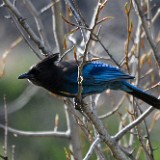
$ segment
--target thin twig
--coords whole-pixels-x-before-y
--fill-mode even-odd
[[[65,112],[66,117],[67,125],[70,131],[70,146],[71,150],[74,154],[72,155],[74,159],[78,159],[76,160],[82,159],[81,143],[79,142],[81,142],[80,139],[80,132],[79,134],[78,129],[79,129],[76,122],[74,118],[74,115],[70,112],[69,111],[69,110],[73,110],[73,105],[69,105],[71,104],[69,103],[66,104],[68,105],[64,104]]]
[[[31,28],[27,22],[26,21],[26,20],[21,14],[15,6],[8,0],[3,0],[4,4],[5,2],[5,7],[7,7],[9,11],[11,11],[15,16],[20,24],[26,32],[30,38],[38,47],[42,53],[43,54],[46,56],[52,53],[51,52],[47,47],[43,45],[43,44],[39,38]]]
[[[114,136],[113,136],[116,140],[116,141],[120,140],[123,136],[124,135],[131,129],[144,120],[154,109],[152,106],[150,107],[140,116],[135,120],[129,124],[121,130]]]
[[[53,131],[39,131],[41,132],[33,131],[25,131],[16,129],[9,127],[7,127],[8,131],[9,132],[14,134],[14,136],[20,136],[35,137],[49,137],[49,136],[53,137],[64,138],[70,138],[70,130],[65,131],[67,132]],[[5,126],[1,124],[0,123],[0,128],[5,129]]]
[[[51,2],[47,5],[45,7],[41,8],[40,12],[41,14],[49,10],[53,5],[59,1],[60,0],[58,0],[54,2]]]
[[[8,157],[8,116],[7,109],[6,98],[4,95],[4,104],[5,118],[5,122],[4,131],[5,129],[4,138],[4,157]]]
[[[117,160],[127,159],[127,155],[125,154],[124,153],[120,148],[118,144],[116,143],[115,138],[112,138],[107,131],[104,126],[101,120],[92,112],[91,108],[90,108],[87,106],[83,106],[83,110],[88,116],[95,127],[97,131],[101,137],[102,141],[104,141],[108,146],[111,150],[114,156]],[[130,153],[127,154],[130,155]]]
[[[14,113],[15,112],[23,108],[30,100],[34,95],[38,92],[39,88],[34,87],[30,85],[27,87],[26,88],[20,96],[12,102],[11,101],[8,105],[8,114]],[[3,109],[0,109],[0,115],[1,117],[4,113]]]
[[[5,67],[7,59],[8,56],[17,45],[22,41],[22,37],[18,37],[17,39],[13,41],[9,47],[2,53],[2,56],[0,56],[0,80],[5,74]],[[3,108],[4,109],[2,106],[1,109]]]
[[[135,4],[136,4],[138,13],[138,17],[139,17],[142,23],[143,28],[148,42],[149,43],[151,48],[153,52],[154,57],[157,64],[158,68],[160,68],[160,56],[158,56],[158,54],[156,46],[152,38],[150,33],[149,33],[147,25],[142,12],[140,6],[140,2],[138,0],[134,0]]]
[[[12,146],[12,160],[15,160],[15,147],[17,146],[13,145]]]
[[[83,47],[85,47],[84,51],[83,58],[82,62],[79,64],[78,69],[78,88],[77,99],[80,103],[81,101],[81,96],[83,88],[82,86],[83,78],[82,72],[83,68],[86,63],[86,61],[88,50],[89,44],[90,46],[91,38],[92,34],[93,34],[96,27],[96,23],[97,21],[101,10],[100,9],[101,5],[100,0],[98,1],[100,2],[98,2],[93,16],[92,19],[91,23],[89,28],[91,28],[91,31],[86,35],[87,39],[87,40],[84,45],[86,45]]]
[[[95,36],[97,40],[105,51],[113,62],[120,68],[120,67],[119,63],[114,59],[116,58],[113,58],[113,57],[109,52],[108,50],[103,43],[99,38],[98,36],[94,35]]]
[[[73,15],[74,15],[75,19],[79,26],[83,26],[86,27],[86,25],[84,21],[83,17],[82,17],[77,5],[75,0],[65,0],[66,3],[69,7]],[[81,28],[80,29],[80,30],[82,34],[83,39],[86,43],[87,38],[86,37],[85,30]]]
[[[49,45],[49,43],[46,37],[46,35],[44,31],[44,26],[40,18],[39,13],[30,0],[23,0],[31,14],[32,14],[36,23],[37,28],[40,38],[41,41],[43,45],[49,47],[47,48],[51,48]]]
[[[159,8],[156,13],[153,17],[151,21],[153,22],[151,23],[154,23],[160,15],[160,8]]]
[[[15,24],[18,30],[21,34],[23,38],[26,43],[30,48],[33,53],[35,53],[36,56],[40,59],[42,59],[39,54],[33,46],[33,45],[30,41],[30,37],[29,39],[28,34],[27,36],[24,30],[17,20],[15,16],[11,13],[10,12],[11,17]]]
[[[64,31],[63,26],[64,26],[63,21],[61,15],[62,10],[61,1],[56,2],[58,1],[57,0],[53,0],[51,1],[55,4],[51,7],[52,11],[52,27],[55,40],[57,49],[58,49],[58,51],[61,55],[64,51],[63,44],[64,35]]]
[[[132,29],[133,25],[132,27],[132,22],[130,18],[130,16],[132,5],[132,0],[130,0],[129,7],[127,2],[125,5],[125,11],[127,18],[127,39],[125,45],[125,61],[126,59],[125,63],[127,68],[128,73],[129,71],[129,55],[128,57],[129,51],[130,40],[131,38]]]
[[[83,115],[85,117],[81,117],[83,118],[82,121],[78,113],[74,110],[72,110],[74,109],[69,107],[67,108],[70,113],[74,116],[77,122],[77,124],[81,129],[85,135],[87,139],[90,143],[94,143],[92,142],[94,141],[90,130],[88,126],[88,123],[87,122],[89,121],[88,116],[87,118],[85,114],[85,116]],[[105,157],[100,147],[99,146],[95,146],[95,151],[98,158],[101,159],[105,160]],[[64,101],[67,103],[67,107],[69,105],[73,107],[74,107],[74,105],[73,101],[69,100],[71,101]]]
[[[145,119],[144,120],[144,125],[146,133],[146,137],[145,138],[147,139],[148,143],[149,154],[147,151],[147,153],[151,160],[153,159],[154,160],[154,156],[153,151],[154,151],[152,146],[151,139],[148,126],[147,127],[147,123]],[[141,114],[142,114],[142,110],[140,109]]]
[[[65,56],[74,49],[75,46],[73,45],[71,48],[66,51],[64,51],[66,52],[62,54],[59,60],[60,61],[62,61]]]
[[[91,95],[93,96],[89,96],[90,101],[89,106],[92,110],[93,113],[98,117],[96,105],[97,105],[96,101],[97,103],[96,99],[97,95]],[[105,156],[102,151],[102,147],[100,143],[99,146],[98,144],[96,148],[95,146],[95,152],[97,156],[97,159],[101,159],[105,160]],[[96,129],[94,125],[92,125],[93,130],[94,134],[95,135],[93,136],[98,138],[99,136]],[[97,153],[97,149],[98,147],[98,151]]]
[[[114,108],[114,109],[109,112],[108,112],[105,114],[99,116],[100,120],[101,119],[107,118],[111,116],[116,112],[117,112],[120,107],[125,99],[126,98],[125,94],[119,101],[118,103]]]
[[[101,140],[99,136],[95,139],[95,140],[90,147],[90,148],[87,153],[83,160],[88,160],[92,154],[95,148],[100,142]]]

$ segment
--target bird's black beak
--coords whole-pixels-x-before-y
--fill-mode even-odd
[[[29,77],[30,77],[28,73],[24,73],[22,74],[17,78],[20,79],[29,79]]]

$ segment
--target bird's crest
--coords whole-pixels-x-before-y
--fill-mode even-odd
[[[43,65],[41,64],[45,65],[45,64],[49,65],[53,65],[54,62],[58,61],[60,53],[59,55],[59,53],[55,53],[55,54],[50,55],[45,58],[36,65]]]

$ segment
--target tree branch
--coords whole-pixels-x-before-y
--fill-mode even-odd
[[[8,114],[14,113],[15,112],[24,107],[37,92],[38,92],[39,88],[35,87],[29,85],[17,99],[12,102],[8,104]],[[4,115],[4,110],[2,109],[4,108],[0,109],[0,114],[1,116]]]
[[[144,31],[149,44],[153,52],[153,53],[155,60],[157,63],[158,68],[160,68],[160,56],[158,55],[157,48],[152,38],[150,33],[149,32],[146,21],[145,20],[142,12],[140,6],[140,2],[138,0],[134,0],[134,1],[136,5],[137,12],[136,13],[138,12],[138,16],[140,19],[141,20]]]
[[[49,43],[47,39],[46,35],[44,31],[44,27],[39,15],[39,13],[30,0],[23,0],[31,14],[32,14],[35,20],[38,32],[40,36],[40,39],[43,45],[49,47],[47,48],[51,48],[49,45]]]
[[[150,107],[142,114],[140,115],[142,116],[140,116],[135,120],[129,124],[121,130],[114,136],[112,137],[117,141],[119,141],[123,136],[124,135],[131,129],[144,120],[144,118],[146,118],[154,109],[152,106]]]
[[[90,148],[85,157],[83,160],[88,160],[92,154],[95,148],[100,142],[101,140],[99,136],[95,139],[95,140],[90,147]]]
[[[101,120],[98,119],[98,118],[90,108],[86,105],[87,106],[83,106],[83,110],[89,118],[95,127],[100,136],[100,137],[102,140],[103,141],[106,143],[112,152],[114,157],[118,160],[122,160],[127,159],[127,155],[122,151],[120,147],[115,140],[115,138],[112,138],[107,131],[104,126]],[[130,154],[129,152],[128,155]]]
[[[47,48],[43,44],[39,38],[34,32],[26,21],[26,20],[21,14],[15,6],[13,5],[12,4],[9,0],[3,0],[3,1],[5,5],[5,8],[6,6],[9,10],[10,11],[14,14],[18,21],[21,25],[23,28],[27,33],[31,40],[35,43],[45,56],[49,55],[50,53],[51,55],[51,51]]]
[[[53,0],[52,1],[54,5],[50,8],[52,8],[52,17],[53,31],[56,44],[58,51],[61,54],[63,54],[64,51],[63,46],[64,32],[64,28],[63,28],[64,26],[63,21],[61,15],[60,17],[62,10],[61,1]]]
[[[7,127],[9,133],[10,132],[12,133],[16,136],[22,136],[37,137],[47,137],[51,136],[51,137],[66,138],[70,138],[70,130],[65,131],[67,132],[52,131],[39,131],[41,132],[33,131],[25,131],[19,130],[9,127]],[[0,123],[0,128],[5,129],[5,126],[1,124]]]

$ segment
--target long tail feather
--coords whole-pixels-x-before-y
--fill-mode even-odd
[[[125,85],[125,89],[121,89],[124,91],[142,100],[152,106],[158,109],[160,109],[160,100],[153,96],[147,93],[132,85],[127,82],[122,83]]]

